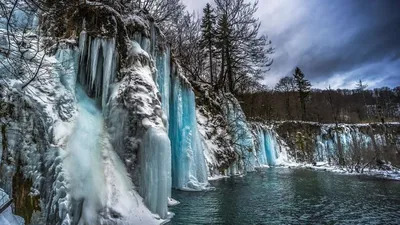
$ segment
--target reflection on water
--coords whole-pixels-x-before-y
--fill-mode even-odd
[[[169,209],[176,214],[170,224],[174,225],[181,224],[292,224],[400,224],[400,182],[363,176],[351,176],[325,172],[300,169],[295,170],[280,168],[272,168],[263,173],[251,173],[244,177],[239,177],[215,181],[211,183],[217,190],[206,192],[191,192],[173,191],[173,197],[182,203]]]

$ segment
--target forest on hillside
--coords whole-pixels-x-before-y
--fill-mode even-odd
[[[400,86],[393,88],[386,87],[370,89],[367,89],[367,85],[363,84],[361,80],[356,84],[354,89],[338,89],[334,90],[329,87],[326,89],[313,89],[310,84],[306,88],[302,88],[294,77],[283,77],[276,85],[274,89],[263,88],[251,93],[243,93],[238,96],[242,107],[245,113],[250,119],[261,120],[275,120],[279,121],[286,120],[300,120],[317,122],[322,123],[364,123],[377,122],[381,123],[390,122],[400,122]]]

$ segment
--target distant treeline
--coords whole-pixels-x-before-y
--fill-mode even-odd
[[[325,90],[317,89],[311,89],[306,97],[305,104],[306,110],[303,110],[300,93],[296,88],[295,84],[290,88],[280,88],[278,83],[274,90],[265,90],[252,93],[240,94],[239,98],[243,109],[247,117],[255,119],[272,120],[304,120],[325,123],[351,123],[374,122],[387,122],[400,121],[400,86],[393,89],[386,87],[369,90],[360,82],[354,90],[344,89],[333,90],[329,88]]]

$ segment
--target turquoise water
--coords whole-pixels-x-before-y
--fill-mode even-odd
[[[215,191],[201,192],[193,192],[173,191],[173,197],[182,203],[169,209],[176,214],[170,224],[174,225],[183,224],[303,224],[400,224],[400,182],[371,177],[336,174],[330,172],[314,171],[302,169],[271,168],[264,173],[252,173],[245,176],[219,180],[210,183],[217,189]]]

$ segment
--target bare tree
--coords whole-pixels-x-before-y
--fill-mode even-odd
[[[21,81],[22,84],[21,89],[25,88],[40,75],[45,55],[45,48],[40,45],[40,33],[38,33],[37,24],[33,23],[38,20],[36,13],[38,9],[33,5],[31,1],[7,0],[0,5],[1,11],[1,17],[5,19],[5,30],[0,30],[0,38],[3,40],[0,43],[0,52],[5,60],[0,60],[0,71],[2,71],[2,75],[11,76]]]
[[[281,92],[283,93],[285,97],[286,109],[287,115],[289,120],[292,120],[293,118],[291,111],[291,97],[291,93],[295,91],[295,87],[296,85],[295,81],[293,77],[286,76],[286,77],[281,78],[277,84],[276,83],[275,89],[276,91]]]
[[[218,16],[216,29],[217,45],[217,53],[220,57],[220,66],[218,86],[227,90],[234,94],[238,92],[237,88],[242,83],[250,80],[246,77],[252,77],[256,80],[259,80],[272,63],[272,59],[268,56],[274,52],[270,42],[265,35],[259,35],[260,21],[254,16],[257,10],[258,2],[248,3],[243,0],[215,0],[216,12]]]
[[[179,62],[181,66],[186,77],[192,80],[206,82],[206,78],[203,73],[204,69],[203,60],[204,56],[201,50],[200,40],[201,38],[201,29],[200,25],[201,21],[195,14],[191,14],[186,12],[183,16],[174,22],[176,26],[168,28],[170,29],[167,34],[167,39],[171,40],[171,48],[173,53],[175,57]]]
[[[149,12],[153,17],[154,18],[156,23],[161,23],[174,21],[178,19],[184,11],[185,6],[183,4],[180,0],[131,0],[126,2],[125,4],[132,4],[133,7],[136,8]]]

